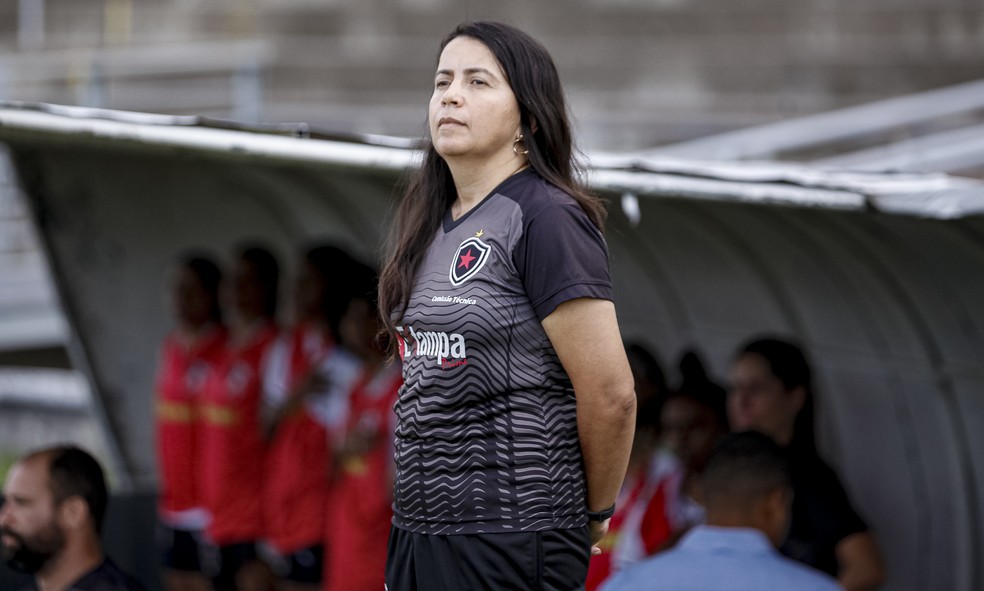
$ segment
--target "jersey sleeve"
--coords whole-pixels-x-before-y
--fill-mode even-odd
[[[576,202],[564,203],[553,203],[541,210],[525,225],[524,232],[517,244],[513,256],[516,267],[537,317],[542,321],[564,302],[582,297],[613,300],[607,245],[602,234]]]
[[[263,385],[263,403],[265,407],[276,408],[285,402],[289,393],[291,343],[288,335],[284,333],[278,337],[268,350],[262,360],[260,369]]]

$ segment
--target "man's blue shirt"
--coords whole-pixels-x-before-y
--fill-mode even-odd
[[[696,527],[684,536],[676,547],[619,572],[602,587],[602,591],[716,591],[720,590],[739,591],[781,590],[786,591],[843,591],[834,579],[825,574],[785,558],[776,551],[762,532],[757,529],[720,527],[702,525]]]

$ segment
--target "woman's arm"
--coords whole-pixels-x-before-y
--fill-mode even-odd
[[[571,381],[576,395],[578,431],[587,478],[587,511],[601,511],[614,503],[621,487],[626,470],[634,433],[636,405],[633,380],[620,335],[613,302],[601,299],[579,298],[562,303],[541,322]],[[607,524],[592,523],[592,543],[599,541],[607,529]]]

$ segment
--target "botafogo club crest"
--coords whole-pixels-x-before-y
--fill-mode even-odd
[[[469,237],[460,244],[452,259],[450,268],[449,277],[451,284],[456,287],[474,277],[484,265],[488,259],[492,248],[477,237]]]

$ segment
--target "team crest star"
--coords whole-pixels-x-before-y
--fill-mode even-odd
[[[461,260],[458,266],[459,268],[463,266],[467,269],[469,269],[471,263],[476,257],[472,255],[471,248],[467,253],[461,256]]]
[[[480,237],[484,235],[484,229],[482,229],[477,232],[476,231],[475,237]]]

